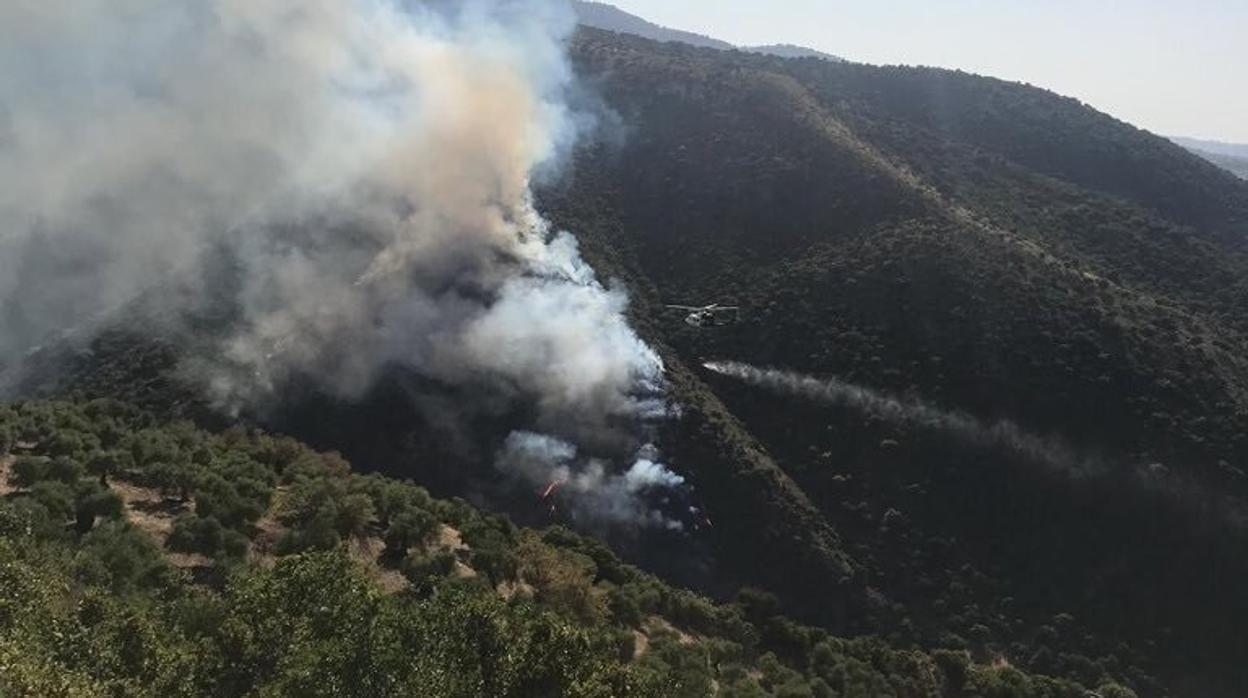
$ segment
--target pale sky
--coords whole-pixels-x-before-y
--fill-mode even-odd
[[[737,44],[794,43],[862,62],[940,66],[1030,83],[1081,99],[1102,111],[1159,134],[1248,143],[1248,0],[607,0],[621,8],[662,25],[702,33]]]

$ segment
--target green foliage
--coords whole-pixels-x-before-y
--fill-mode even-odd
[[[373,500],[366,494],[348,492],[348,479],[317,469],[321,476],[301,475],[292,486],[279,514],[280,520],[291,528],[278,546],[285,552],[309,550],[328,550],[337,546],[343,539],[362,536],[369,531],[375,516]]]
[[[195,514],[184,514],[176,520],[167,544],[171,549],[186,552],[200,552],[211,555],[222,547],[224,539],[224,528],[217,519],[210,517],[201,517]]]
[[[517,554],[519,576],[535,588],[537,601],[586,624],[598,624],[604,620],[607,610],[607,601],[602,591],[594,586],[596,567],[591,559],[578,553],[544,544],[535,534],[525,532],[520,538]]]
[[[415,508],[410,508],[388,516],[389,524],[384,533],[383,538],[388,554],[395,557],[402,557],[412,546],[425,546],[438,532],[441,524],[431,512]]]
[[[1137,698],[1136,693],[1130,689],[1115,683],[1108,683],[1100,686],[1096,689],[1096,693],[1103,698]]]
[[[1,414],[7,427],[41,440],[19,470],[24,489],[0,502],[0,681],[0,693],[24,695],[578,696],[708,696],[713,694],[751,696],[940,695],[956,658],[897,651],[881,643],[840,641],[781,617],[775,597],[747,590],[734,606],[718,606],[692,593],[673,589],[617,559],[605,545],[558,528],[539,533],[518,528],[505,517],[481,514],[462,502],[436,502],[415,485],[350,474],[339,456],[320,457],[293,442],[235,429],[217,438],[180,423],[162,427],[112,404],[27,403]],[[203,587],[173,567],[153,533],[132,525],[113,486],[121,478],[161,487],[163,473],[173,472],[194,502],[137,502],[132,506],[179,512],[164,543],[170,550],[199,553],[224,563]],[[979,668],[970,662],[958,665],[967,685],[994,695],[1052,695],[1056,683]],[[287,529],[274,564],[247,564],[248,540],[262,516],[271,535],[273,518]],[[386,545],[379,564],[398,564],[409,590],[384,592],[370,567],[355,557],[374,543]],[[92,438],[52,440],[59,425],[69,425]],[[50,457],[44,442],[93,449]],[[443,547],[455,534],[438,535],[444,525],[457,527],[464,547]],[[287,482],[274,506],[274,485]]]
[[[87,471],[99,477],[101,485],[107,486],[109,477],[123,471],[134,468],[134,462],[131,454],[123,450],[111,450],[109,451],[98,451],[92,456],[86,467]],[[116,429],[110,429],[109,433],[112,438],[119,440]]]
[[[74,515],[76,528],[79,533],[86,533],[94,527],[97,519],[102,518],[113,520],[121,518],[124,506],[119,496],[110,490],[100,487],[98,483],[90,480],[80,480],[75,488],[75,496]]]
[[[478,515],[469,517],[460,524],[460,530],[464,543],[470,548],[473,567],[484,574],[496,584],[515,578],[517,571],[516,530],[509,520],[495,515]]]
[[[170,570],[160,549],[146,534],[123,522],[110,522],[96,528],[82,538],[75,560],[74,569],[76,576],[88,584],[107,588],[119,593],[126,593],[163,584]]]
[[[401,563],[401,571],[418,594],[428,593],[439,583],[453,572],[455,568],[456,559],[454,554],[447,551],[439,551],[434,553],[413,552],[408,554]]]
[[[37,483],[48,479],[50,460],[46,458],[36,457],[21,457],[16,459],[11,466],[10,477],[10,482],[19,487],[30,487]]]
[[[64,521],[72,517],[77,508],[77,498],[74,488],[62,482],[50,480],[36,482],[30,489],[30,499],[43,507],[52,519]]]

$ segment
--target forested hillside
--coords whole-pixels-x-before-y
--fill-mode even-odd
[[[922,652],[892,648],[876,639],[843,640],[777,616],[775,599],[761,592],[742,592],[732,605],[716,605],[622,564],[606,547],[562,529],[521,530],[502,517],[480,513],[461,500],[439,501],[409,482],[355,474],[339,455],[316,453],[291,439],[235,428],[220,434],[207,434],[186,423],[167,423],[118,401],[19,403],[0,407],[0,687],[5,696],[183,695],[416,696],[1042,696],[1082,698],[1086,690],[1070,682],[1026,675],[1004,664],[978,665],[961,651]],[[1130,695],[1111,684],[1101,689],[1106,696]]]
[[[657,331],[689,366],[722,357],[826,376],[969,413],[986,424],[1005,419],[1075,455],[1062,467],[960,442],[949,434],[765,393],[707,374],[689,380],[732,414],[726,432],[747,432],[782,475],[776,488],[795,510],[816,506],[871,589],[905,610],[895,621],[925,642],[985,642],[1034,668],[1061,666],[1062,649],[1107,656],[1142,673],[1136,686],[1150,694],[1233,695],[1248,648],[1236,629],[1248,616],[1248,599],[1229,582],[1242,574],[1246,399],[1244,261],[1248,185],[1168,142],[1044,90],[948,71],[844,65],[728,54],[585,31],[574,47],[579,69],[601,83],[608,102],[633,128],[623,145],[586,149],[569,184],[546,191],[544,202],[558,222],[605,249],[600,263],[639,286]],[[662,303],[743,305],[740,324],[695,331],[661,310]],[[1071,622],[1079,639],[1059,650],[1042,639]],[[867,622],[888,624],[876,606]]]
[[[203,354],[242,315],[228,289],[171,312],[153,297],[185,292],[165,287],[127,305],[90,338],[68,334],[28,353],[10,390],[22,399],[0,410],[0,688],[17,695],[982,696],[1237,697],[1248,682],[1247,516],[1248,496],[1248,184],[1167,141],[1046,90],[956,72],[777,57],[695,47],[582,28],[570,44],[574,70],[598,111],[598,129],[535,194],[540,212],[574,235],[599,277],[629,293],[629,321],[662,358],[671,413],[654,428],[664,462],[685,480],[689,524],[660,530],[568,530],[575,519],[551,495],[501,479],[495,460],[502,441],[525,414],[513,405],[460,416],[457,405],[471,389],[430,378],[395,361],[363,395],[346,398],[298,372],[260,407],[223,411],[185,360]],[[717,359],[782,369],[888,405],[888,410],[765,389],[703,368]],[[740,305],[739,321],[695,329],[664,305]]]

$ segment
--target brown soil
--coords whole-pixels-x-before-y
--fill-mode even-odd
[[[683,645],[693,645],[699,643],[699,638],[683,631],[673,625],[666,619],[659,616],[650,616],[644,621],[643,626],[644,633],[648,636],[651,636],[662,633],[676,635],[678,642]]]
[[[194,511],[194,502],[181,502],[175,498],[167,497],[157,489],[143,487],[114,479],[110,483],[110,489],[121,498],[125,506],[126,517],[132,524],[154,538],[163,548],[173,528],[174,522],[179,515]],[[171,552],[166,550],[166,555],[171,564],[178,568],[187,569],[210,567],[212,563],[211,559],[201,554]]]
[[[16,488],[9,484],[9,477],[12,464],[16,459],[12,456],[0,457],[0,497],[16,492]]]
[[[437,544],[440,548],[456,553],[469,550],[469,547],[463,542],[462,537],[459,531],[449,526],[443,525],[438,535]]]

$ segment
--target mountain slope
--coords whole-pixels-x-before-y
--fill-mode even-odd
[[[843,640],[776,615],[774,600],[756,592],[741,594],[738,603],[718,606],[624,565],[601,545],[559,528],[536,532],[476,511],[462,501],[437,501],[413,484],[356,474],[337,454],[319,454],[292,440],[236,429],[217,435],[166,422],[115,401],[0,405],[0,652],[0,690],[6,695],[70,695],[527,696],[839,695],[865,690],[875,694],[1036,696],[1078,698],[1088,691],[1072,682],[974,663],[964,652],[926,654],[892,649],[876,640]]]
[[[569,184],[544,192],[543,204],[556,220],[619,260],[614,272],[643,288],[655,329],[685,362],[727,358],[830,376],[968,413],[987,423],[1005,419],[1078,455],[1060,469],[856,413],[772,397],[705,375],[700,378],[838,532],[874,591],[907,608],[909,626],[929,643],[950,632],[984,637],[987,646],[1013,646],[1011,660],[1051,665],[1031,629],[1072,611],[1087,642],[1081,653],[1113,652],[1120,660],[1162,675],[1164,686],[1141,676],[1138,685],[1152,695],[1232,695],[1244,646],[1233,628],[1248,619],[1246,597],[1224,583],[1244,571],[1233,550],[1244,541],[1236,522],[1244,503],[1248,385],[1244,259],[1248,186],[1170,143],[1043,90],[946,71],[801,62],[656,44],[586,30],[574,46],[579,70],[601,83],[608,102],[634,128],[623,147],[586,149]],[[698,332],[661,315],[661,302],[742,304],[744,321],[733,327]],[[905,533],[881,524],[907,520]]]

